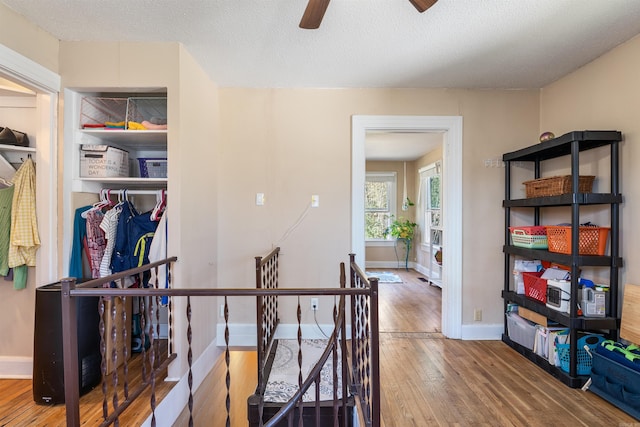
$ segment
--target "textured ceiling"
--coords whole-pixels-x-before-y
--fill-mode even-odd
[[[262,87],[376,87],[539,88],[578,68],[640,32],[640,0],[440,0],[422,15],[406,0],[332,0],[318,30],[302,30],[298,25],[306,5],[306,0],[100,0],[0,0],[4,4],[59,39],[67,41],[175,41],[183,43],[214,81],[221,86]]]

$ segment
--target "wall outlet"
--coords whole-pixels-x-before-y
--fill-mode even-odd
[[[314,207],[319,207],[319,195],[312,195],[311,198],[311,206]]]
[[[318,310],[319,305],[318,304],[318,298],[311,298],[311,303],[310,301],[311,306],[311,310],[315,311]]]
[[[482,310],[478,308],[477,308],[475,309],[474,310],[474,321],[481,321],[482,319]]]

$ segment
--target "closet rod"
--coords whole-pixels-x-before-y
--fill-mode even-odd
[[[125,190],[128,196],[129,195],[157,195],[160,191],[164,191],[166,195],[167,194],[167,190],[135,190],[115,189],[117,190],[109,189],[105,189],[103,190],[108,190],[110,195],[124,195]]]

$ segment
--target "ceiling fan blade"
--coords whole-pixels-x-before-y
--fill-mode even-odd
[[[421,13],[425,11],[435,4],[438,0],[409,0],[417,10]]]
[[[306,8],[300,23],[298,27],[305,29],[318,29],[328,6],[330,0],[309,0]]]

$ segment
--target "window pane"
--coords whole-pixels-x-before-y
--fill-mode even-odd
[[[386,228],[390,225],[390,214],[383,212],[365,212],[365,239],[385,239],[384,232]]]
[[[365,210],[389,211],[389,184],[386,182],[366,181],[365,186]]]
[[[430,209],[440,209],[440,175],[435,175],[430,178]]]

